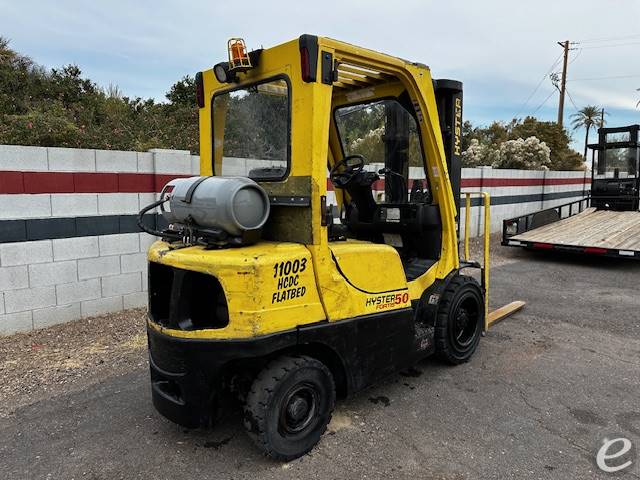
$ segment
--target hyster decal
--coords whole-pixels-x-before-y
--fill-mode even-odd
[[[462,117],[462,100],[459,98],[455,98],[455,106],[454,115],[455,119],[454,132],[454,155],[461,155],[461,139]]]
[[[365,306],[375,306],[376,310],[380,310],[393,307],[398,305],[407,303],[409,299],[409,295],[406,291],[405,293],[385,294],[378,295],[366,298]]]

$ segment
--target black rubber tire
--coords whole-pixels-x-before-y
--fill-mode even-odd
[[[283,356],[273,361],[259,373],[253,382],[244,406],[244,425],[249,435],[266,456],[276,460],[287,461],[297,458],[307,453],[318,443],[330,420],[335,403],[335,384],[331,371],[321,362],[308,356]],[[298,393],[311,402],[302,401],[303,405],[312,404],[304,416],[310,423],[299,431],[290,432],[286,430],[300,426],[291,427],[288,423],[291,419],[288,408],[294,408],[290,402],[296,402]]]
[[[435,332],[436,353],[439,358],[449,364],[456,365],[469,361],[477,348],[484,325],[484,301],[481,288],[477,281],[470,276],[458,275],[450,281],[439,303]],[[462,333],[457,324],[460,315],[468,317]],[[463,334],[464,341],[457,337],[458,333]]]

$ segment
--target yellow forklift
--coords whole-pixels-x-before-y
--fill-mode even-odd
[[[297,39],[268,49],[248,51],[242,39],[229,40],[229,59],[195,75],[199,110],[201,176],[168,182],[159,200],[139,212],[140,228],[161,238],[149,250],[149,316],[147,325],[153,403],[162,416],[187,427],[210,426],[230,402],[241,399],[247,432],[264,453],[275,459],[289,460],[307,453],[318,442],[330,420],[336,398],[358,391],[433,354],[454,365],[469,361],[489,323],[521,307],[515,303],[488,316],[488,235],[483,266],[468,260],[468,236],[464,261],[459,259],[458,232],[462,106],[462,83],[450,80],[433,80],[427,66],[322,37],[303,35]],[[466,268],[480,268],[482,282],[460,272]]]

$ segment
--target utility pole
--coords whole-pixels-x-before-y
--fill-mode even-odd
[[[568,59],[569,47],[570,43],[567,39],[565,42],[557,42],[564,50],[563,66],[560,89],[560,93],[558,113],[558,118],[557,122],[560,127],[564,126],[563,125],[564,105],[565,94],[566,90],[566,83],[567,71]]]
[[[604,127],[605,119],[604,121],[605,113],[605,109],[603,106],[601,113],[601,123],[600,127]]]

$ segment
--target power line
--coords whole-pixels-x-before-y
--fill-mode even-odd
[[[579,50],[578,48],[578,53],[576,55],[569,63],[570,66],[577,59],[581,54],[583,49],[581,47]],[[573,50],[575,49],[571,49],[569,50]]]
[[[632,78],[636,78],[640,77],[640,75],[621,75],[617,76],[611,76],[597,77],[585,78],[569,79],[566,81],[573,81],[571,82],[580,81],[591,81],[596,80],[615,79]]]
[[[630,35],[611,37],[605,37],[590,39],[580,40],[573,43],[598,43],[612,41],[616,41],[636,38],[640,37],[640,34],[630,34]]]
[[[553,90],[545,100],[533,111],[532,115],[535,115],[547,102],[553,95],[556,91],[557,90]]]
[[[559,62],[563,55],[564,54],[560,54],[556,59],[548,70],[543,76],[532,92],[529,95],[525,101],[521,106],[518,111],[514,116],[516,119],[523,110],[538,90],[544,81],[547,77],[553,70]]]
[[[577,113],[578,111],[579,113],[579,109],[573,99],[567,88],[566,91],[566,92],[573,106]]]
[[[640,40],[639,42],[631,42],[608,45],[604,45],[592,46],[580,47],[583,49],[593,49],[610,48],[627,46],[632,45],[636,45],[640,44]]]

